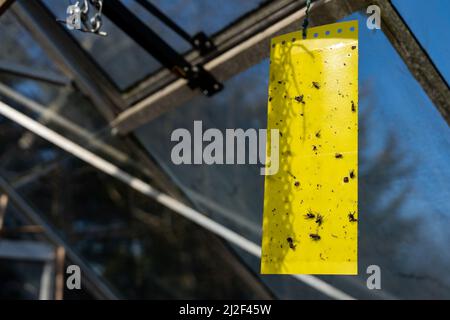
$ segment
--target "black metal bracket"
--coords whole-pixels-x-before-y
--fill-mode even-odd
[[[187,79],[188,83],[191,88],[200,88],[204,95],[211,96],[223,89],[223,85],[211,74],[204,69],[201,65],[192,65],[181,55],[168,44],[150,28],[137,17],[119,0],[109,0],[104,2],[103,13],[117,26],[145,50],[161,63],[165,67],[178,76]]]

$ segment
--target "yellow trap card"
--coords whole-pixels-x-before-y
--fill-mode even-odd
[[[357,230],[358,210],[357,206],[358,182],[358,21],[350,21],[308,29],[307,38],[303,40],[301,31],[287,34],[272,39],[269,89],[267,153],[271,150],[271,129],[279,129],[279,169],[277,173],[265,176],[265,189],[261,273],[266,274],[357,274]]]

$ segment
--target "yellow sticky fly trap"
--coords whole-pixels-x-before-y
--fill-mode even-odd
[[[357,274],[358,161],[358,21],[349,21],[308,29],[307,37],[303,39],[301,31],[282,35],[272,39],[271,50],[268,114],[268,129],[276,129],[280,131],[268,130],[267,146],[269,160],[272,141],[271,134],[279,134],[279,168],[277,173],[271,175],[266,165],[261,273],[269,274]]]

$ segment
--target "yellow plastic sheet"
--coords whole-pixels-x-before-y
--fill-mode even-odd
[[[268,111],[268,129],[279,129],[279,172],[273,175],[266,175],[264,209],[261,272],[265,274],[357,274],[357,230],[358,210],[357,206],[358,184],[358,29],[357,20],[308,29],[308,37],[304,40],[300,31],[272,38]],[[271,150],[271,130],[268,130],[267,151]]]

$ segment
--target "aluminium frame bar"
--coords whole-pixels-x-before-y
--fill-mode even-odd
[[[162,181],[157,177],[162,174],[157,168],[153,169],[149,165],[143,166],[139,163],[129,158],[126,154],[101,140],[102,136],[88,132],[66,118],[52,112],[48,113],[48,109],[34,101],[25,97],[6,86],[0,84],[0,96],[4,95],[20,104],[24,107],[42,116],[48,115],[48,120],[53,121],[73,134],[84,147],[93,146],[97,152],[102,150],[102,154],[106,154],[112,159],[121,165],[125,164],[127,168],[132,168],[147,177],[153,178],[155,185],[161,188],[173,196],[183,199],[167,182]],[[261,281],[248,271],[247,267],[228,257],[235,257],[235,253],[230,250],[222,239],[212,236],[214,238],[210,240],[210,246],[214,245],[218,251],[223,252],[224,257],[229,263],[231,268],[240,274],[243,280],[255,289],[263,299],[270,297]],[[64,161],[74,156],[68,153],[44,166],[38,166],[34,168],[24,176],[14,180],[9,184],[16,190],[25,184],[31,182],[48,173],[55,168],[60,161]]]
[[[12,8],[22,24],[27,28],[43,49],[57,64],[82,92],[89,97],[96,96],[96,100],[92,99],[94,106],[99,109],[106,119],[109,115],[114,115],[119,108],[124,108],[124,102],[118,91],[108,82],[109,78],[103,76],[102,70],[98,70],[98,65],[82,50],[70,34],[63,29],[59,24],[55,24],[55,20],[52,14],[40,0],[21,1]],[[131,135],[122,138],[123,143],[136,155],[138,161],[142,163],[150,172],[149,176],[157,187],[184,203],[189,203],[189,199],[184,196],[181,191],[171,180],[155,161],[151,155],[147,153],[137,139]],[[229,257],[230,267],[240,274],[245,281],[252,285],[251,280],[255,280],[261,286],[262,282],[244,264],[232,262],[236,257],[236,253],[229,249],[226,242],[217,236],[211,235],[210,241]],[[109,94],[113,96],[119,96],[119,100],[110,98]],[[107,127],[100,131],[107,131],[111,128]],[[268,289],[261,288],[261,292]],[[267,296],[266,290],[263,295]]]
[[[424,47],[421,44],[394,5],[388,0],[364,0],[366,6],[371,4],[375,4],[379,6],[381,10],[382,26],[383,31],[406,65],[413,76],[419,83],[425,92],[446,121],[450,126],[450,89],[449,84],[436,66]]]
[[[2,239],[0,242],[0,259],[12,260],[13,261],[35,262],[42,263],[43,265],[40,281],[39,294],[38,296],[39,300],[50,300],[54,295],[55,290],[54,286],[55,264],[56,258],[55,249],[47,243],[37,241],[21,240],[14,240]]]
[[[228,50],[249,38],[254,34],[264,30],[267,26],[271,25],[295,12],[299,11],[306,2],[306,0],[279,0],[275,1],[266,1],[257,8],[243,15],[221,30],[211,37],[216,49],[203,57],[198,51],[192,50],[184,55],[186,60],[193,64],[204,64]],[[130,106],[145,98],[174,81],[174,77],[166,70],[162,69],[153,73],[142,80],[132,88],[123,94],[123,97]]]
[[[68,86],[71,82],[68,78],[64,76],[54,72],[48,70],[44,70],[23,65],[16,63],[10,61],[0,60],[0,73],[29,79],[38,81],[59,86]]]
[[[204,95],[211,96],[220,91],[224,86],[219,82],[199,64],[195,65],[191,65],[188,61],[167,43],[155,32],[130,11],[120,0],[109,0],[104,3],[103,11],[104,15],[139,45],[168,69],[178,76],[186,79],[188,84],[191,89],[199,88]]]
[[[126,104],[118,89],[90,56],[86,53],[69,33],[57,22],[52,14],[40,0],[19,1],[11,7],[11,11],[15,14],[21,24],[25,26],[32,36],[41,46],[44,51],[67,77],[73,81],[83,94],[90,98],[94,105],[107,121],[112,121],[119,112],[125,109]],[[136,140],[129,136],[123,139],[125,144],[131,149],[148,169],[150,176],[161,189],[178,198],[182,197],[180,191],[170,181],[165,173],[161,171],[153,159],[147,154]],[[106,127],[104,131],[110,131],[110,127]]]
[[[15,0],[0,0],[0,16],[6,11]]]
[[[214,50],[215,47],[212,41],[204,32],[200,32],[193,36],[189,34],[171,19],[158,8],[149,1],[147,0],[136,0],[141,6],[164,24],[171,29],[187,42],[191,44],[195,49],[199,50],[200,54],[204,55]]]
[[[299,28],[301,19],[305,18],[306,10],[305,6],[300,10],[298,10],[271,25],[235,46],[227,50],[218,56],[204,64],[205,69],[212,73],[218,80],[222,82],[245,70],[258,63],[269,55],[270,40],[274,35],[292,31]],[[163,113],[179,106],[194,97],[197,94],[188,89],[185,79],[178,79],[169,84],[165,87],[127,109],[120,114],[110,125],[120,134],[127,134],[144,124],[154,119]],[[332,17],[327,17],[324,19],[320,19],[320,15],[314,15],[318,10],[323,11],[331,11],[337,9],[332,3],[338,0],[319,0],[313,2],[311,6],[311,20],[312,24],[331,22],[336,20],[336,15],[340,14],[340,18],[345,16],[347,11],[343,10]]]
[[[50,58],[69,79],[76,80],[77,85],[81,91],[92,100],[104,117],[108,120],[113,119],[118,112],[125,109],[126,105],[122,98],[117,87],[107,75],[80,45],[76,41],[56,20],[48,8],[39,0],[31,1],[18,1],[11,8],[11,10],[22,24],[38,42]]]

